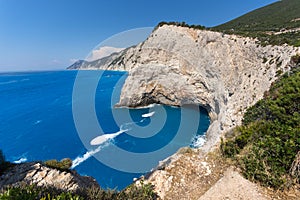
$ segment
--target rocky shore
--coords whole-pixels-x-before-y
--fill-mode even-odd
[[[16,164],[4,173],[0,178],[0,189],[6,186],[18,186],[23,184],[30,185],[34,184],[38,186],[46,187],[50,187],[59,189],[63,191],[75,191],[83,188],[100,187],[94,178],[86,176],[81,176],[75,170],[70,170],[64,171],[48,167],[40,162],[30,162],[28,163]]]

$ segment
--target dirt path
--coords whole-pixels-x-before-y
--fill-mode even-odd
[[[244,178],[237,172],[231,167],[224,173],[224,177],[223,177],[214,185],[202,196],[198,199],[201,200],[254,200],[258,199],[263,200],[267,200],[271,199],[262,189],[255,184],[249,181]]]

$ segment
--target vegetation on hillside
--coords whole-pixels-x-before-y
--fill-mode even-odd
[[[78,200],[83,199],[82,197],[76,194],[73,194],[69,192],[65,192],[58,190],[54,188],[46,188],[38,187],[35,185],[28,185],[24,184],[17,187],[10,187],[2,188],[0,191],[0,200],[52,200]]]
[[[10,167],[14,164],[11,163],[6,161],[5,158],[4,154],[3,153],[1,149],[0,151],[0,176]]]
[[[296,46],[300,46],[300,30],[296,31],[295,29],[300,28],[300,0],[283,0],[274,3],[270,5],[264,7],[253,11],[231,21],[221,25],[211,28],[214,30],[221,31],[225,33],[232,34],[236,34],[248,37],[258,38],[261,42],[262,45],[281,45],[286,43],[290,45]]]
[[[233,29],[243,31],[279,31],[282,29],[290,29],[300,27],[300,20],[296,20],[300,17],[300,0],[282,0],[261,8],[257,9],[233,20],[221,25],[214,27],[223,30],[228,30]]]
[[[223,33],[240,35],[246,37],[257,38],[260,44],[264,46],[269,45],[281,45],[286,44],[298,47],[300,46],[300,0],[282,0],[261,8],[253,11],[244,15],[233,20],[218,26],[210,28],[211,30],[216,31],[223,32]],[[156,26],[154,30],[164,25],[171,25],[183,27],[187,27],[201,30],[208,29],[204,26],[198,25],[190,25],[184,22],[166,22],[162,21]]]
[[[44,163],[45,165],[51,168],[53,168],[64,171],[70,169],[72,165],[72,160],[69,158],[65,158],[60,161],[54,160],[56,159],[45,161]]]
[[[221,147],[223,155],[234,159],[241,168],[245,177],[253,181],[257,181],[266,186],[270,186],[274,188],[283,188],[291,185],[297,182],[300,183],[300,128],[300,55],[292,56],[292,61],[297,66],[290,72],[285,74],[272,85],[269,91],[265,93],[265,97],[247,110],[244,116],[242,125],[236,128],[230,133],[227,134],[229,138],[226,142],[222,142]]]
[[[163,26],[164,25],[172,25],[182,27],[186,27],[196,29],[202,30],[206,29],[206,27],[201,25],[190,25],[184,22],[167,22],[163,21],[161,22],[156,26],[154,30],[155,30],[159,27]]]
[[[132,185],[125,189],[119,192],[115,190],[104,190],[100,188],[96,188],[96,187],[84,189],[74,192],[66,192],[55,188],[45,187],[39,187],[35,185],[27,185],[25,184],[13,187],[8,187],[0,189],[0,200],[46,200],[122,200],[126,199],[143,200],[154,200],[159,197],[153,192],[153,186],[149,184],[143,184],[143,182],[140,186]]]

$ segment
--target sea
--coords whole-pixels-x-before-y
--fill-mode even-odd
[[[186,105],[182,107],[165,106],[157,104],[135,109],[115,106],[119,100],[122,87],[128,75],[126,72],[108,71],[86,71],[67,70],[63,71],[19,72],[0,73],[0,148],[9,162],[19,163],[33,161],[45,161],[51,159],[71,158],[73,162],[72,168],[80,174],[94,177],[103,189],[109,188],[120,190],[132,183],[133,179],[145,174],[157,166],[160,161],[175,153],[180,148],[186,146],[197,148],[201,146],[205,140],[205,133],[210,123],[209,116],[204,108],[193,105]],[[96,82],[96,86],[89,86]],[[92,101],[85,101],[88,97]]]

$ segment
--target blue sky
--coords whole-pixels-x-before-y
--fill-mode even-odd
[[[199,24],[207,26],[214,26],[223,23],[255,9],[271,3],[276,2],[276,0],[251,0],[247,1],[235,0],[186,0],[182,1],[174,0],[108,0],[0,0],[0,71],[48,70],[51,69],[63,69],[70,65],[73,59],[84,59],[90,51],[99,43],[109,37],[120,32],[135,28],[146,27],[152,27],[161,21],[184,21],[190,24]]]

